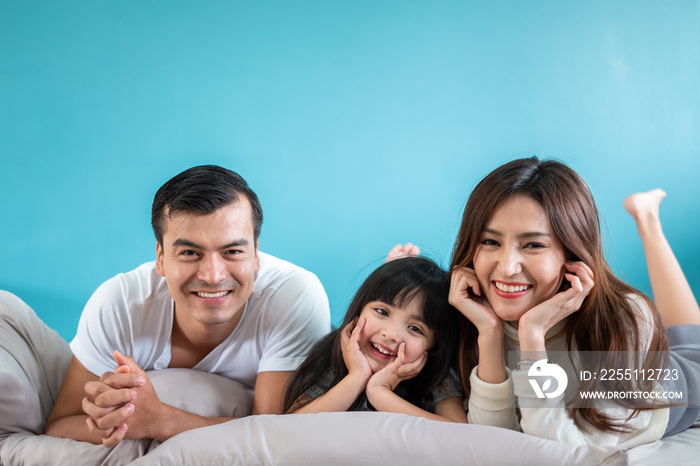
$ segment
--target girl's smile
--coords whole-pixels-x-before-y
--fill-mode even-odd
[[[385,346],[377,343],[369,342],[371,350],[376,353],[377,353],[377,357],[382,358],[384,357],[388,359],[393,359],[398,355],[395,351],[387,349]]]
[[[543,208],[536,200],[524,195],[514,195],[505,199],[494,212],[483,231],[474,259],[474,268],[482,293],[498,316],[504,320],[514,322],[519,320],[525,312],[552,297],[560,288],[564,275],[565,252],[562,244],[553,231],[547,215]]]

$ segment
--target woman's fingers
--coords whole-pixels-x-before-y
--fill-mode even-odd
[[[448,295],[448,302],[464,314],[466,307],[473,301],[474,296],[481,297],[481,289],[473,269],[464,268],[454,270],[451,276],[450,289]]]
[[[592,270],[587,265],[580,261],[565,263],[564,279],[568,281],[570,286],[567,290],[557,293],[546,301],[536,306],[524,314],[520,319],[521,326],[533,326],[543,328],[547,330],[568,316],[579,310],[584,301],[594,286],[594,279]]]
[[[584,263],[580,261],[575,262],[568,262],[565,264],[567,271],[571,274],[575,275],[579,281],[581,285],[581,291],[588,294],[594,285],[594,278],[593,273],[589,266]]]
[[[594,285],[594,280],[592,270],[584,263],[579,261],[577,262],[568,262],[564,265],[567,271],[564,275],[566,280],[571,284],[571,288],[563,293],[563,297],[567,297],[569,301],[575,305],[577,310],[582,303],[586,296],[588,296]]]

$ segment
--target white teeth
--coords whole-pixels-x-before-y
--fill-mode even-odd
[[[223,291],[215,293],[197,292],[197,296],[204,298],[216,298],[224,296],[229,293],[227,292],[229,291]]]
[[[372,344],[372,347],[376,350],[383,354],[391,356],[396,356],[396,354],[383,349],[378,346],[374,344]]]
[[[530,287],[527,285],[522,285],[518,286],[506,285],[499,282],[494,282],[495,285],[498,290],[505,292],[519,292],[527,290]]]

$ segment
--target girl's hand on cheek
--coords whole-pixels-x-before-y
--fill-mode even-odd
[[[565,263],[566,272],[564,276],[571,286],[567,289],[557,293],[548,300],[529,310],[519,320],[519,332],[534,332],[544,338],[544,334],[554,325],[580,309],[584,299],[588,296],[594,285],[593,272],[584,262],[579,261]]]
[[[341,343],[343,359],[348,370],[349,375],[361,375],[368,379],[372,374],[370,366],[364,354],[361,352],[358,340],[363,327],[366,321],[364,317],[354,320],[346,326],[341,334]]]
[[[476,326],[480,335],[499,334],[503,334],[503,321],[494,312],[486,300],[482,295],[479,283],[473,268],[461,267],[463,268],[457,268],[452,271],[450,288],[448,298],[449,303],[454,307]]]
[[[422,370],[426,363],[428,358],[428,353],[424,352],[414,361],[405,363],[405,343],[400,343],[399,350],[396,359],[372,376],[367,385],[367,391],[382,389],[387,389],[392,392],[400,382],[413,378]]]

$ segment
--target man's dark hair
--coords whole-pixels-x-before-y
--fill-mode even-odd
[[[208,215],[239,200],[239,196],[246,196],[251,206],[254,231],[254,240],[258,242],[263,218],[262,210],[258,197],[249,187],[245,180],[238,174],[230,170],[214,165],[204,165],[190,168],[177,175],[164,184],[157,192],[153,201],[151,221],[157,242],[163,245],[164,223],[165,216],[170,217],[177,213],[194,213],[200,215]]]

